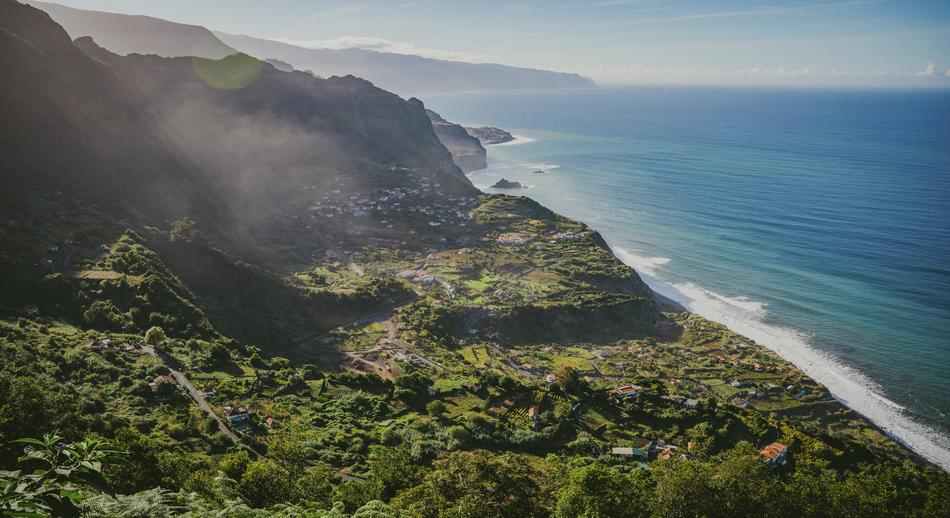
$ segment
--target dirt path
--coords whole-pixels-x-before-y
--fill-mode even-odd
[[[410,345],[399,338],[398,333],[398,325],[394,312],[387,315],[376,315],[351,324],[353,327],[375,323],[382,323],[386,331],[385,335],[378,339],[375,346],[370,349],[343,353],[352,361],[365,365],[375,371],[382,377],[388,379],[394,379],[398,371],[388,368],[387,364],[378,362],[365,358],[365,356],[382,352],[393,352],[400,353],[407,358],[414,358],[432,368],[440,370],[446,370],[445,366],[438,362],[428,358],[414,350]]]

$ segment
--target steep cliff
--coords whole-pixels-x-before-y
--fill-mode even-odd
[[[189,280],[203,306],[222,307],[219,320],[255,322],[245,328],[256,332],[286,321],[285,330],[323,326],[369,307],[364,302],[304,297],[286,288],[285,273],[352,240],[390,239],[398,231],[384,219],[316,217],[315,208],[329,200],[342,205],[358,197],[412,188],[434,200],[477,194],[437,138],[422,107],[353,77],[318,79],[302,72],[288,73],[242,54],[220,60],[113,54],[86,37],[75,42],[42,11],[8,0],[0,3],[0,64],[11,79],[0,82],[0,113],[5,114],[0,139],[3,155],[0,229],[5,245],[0,255],[0,275],[7,287],[0,296],[0,306],[43,303],[49,274],[75,279],[128,227],[142,232],[179,275]],[[185,225],[199,229],[200,240],[187,248],[180,239],[168,244],[155,230]],[[222,300],[223,288],[240,280],[268,287],[266,300],[241,290]],[[426,246],[428,237],[418,236],[418,246]]]
[[[487,152],[479,139],[474,137],[462,126],[448,121],[432,110],[425,110],[439,139],[450,152],[455,163],[466,173],[487,168]]]

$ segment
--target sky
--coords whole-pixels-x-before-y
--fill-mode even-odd
[[[244,34],[315,47],[343,48],[356,47],[474,62],[489,62],[580,73],[604,84],[650,84],[950,87],[950,0],[522,0],[495,2],[448,0],[232,0],[58,0],[68,6],[135,14],[145,14],[231,33]]]

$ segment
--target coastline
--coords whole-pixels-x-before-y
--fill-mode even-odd
[[[536,139],[524,136],[518,135],[513,134],[514,140],[506,142],[495,144],[491,144],[486,146],[486,150],[495,147],[507,147],[528,144],[536,141]]]
[[[643,257],[610,243],[612,254],[637,272],[655,294],[659,303],[697,315],[725,326],[734,332],[779,355],[809,377],[827,388],[837,402],[860,415],[871,425],[921,459],[950,473],[950,438],[905,414],[905,408],[881,395],[879,386],[859,371],[843,363],[832,356],[813,347],[806,336],[796,330],[769,323],[765,306],[747,298],[732,298],[719,295],[693,283],[674,284],[663,280],[656,271],[671,261],[667,258]],[[537,140],[516,135],[515,141],[486,147],[526,144]],[[475,177],[491,169],[487,168],[467,174]],[[549,207],[557,212],[559,207]],[[592,223],[591,228],[600,232]]]
[[[861,415],[883,433],[921,458],[950,472],[950,441],[938,432],[903,415],[904,407],[889,400],[877,392],[875,383],[858,371],[809,345],[805,336],[794,330],[766,323],[764,310],[754,307],[755,303],[746,299],[735,301],[711,292],[693,284],[676,285],[664,282],[656,276],[639,256],[612,246],[615,256],[636,271],[652,290],[665,300],[669,300],[689,312],[718,323],[774,352],[829,390],[836,401]],[[745,317],[735,317],[743,312]],[[648,265],[651,258],[645,258]]]

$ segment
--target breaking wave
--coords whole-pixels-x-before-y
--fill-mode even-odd
[[[493,144],[488,147],[494,147],[513,146],[526,144],[536,142],[536,139],[528,137],[516,135],[512,135],[514,138],[514,140],[507,142],[497,144]]]

